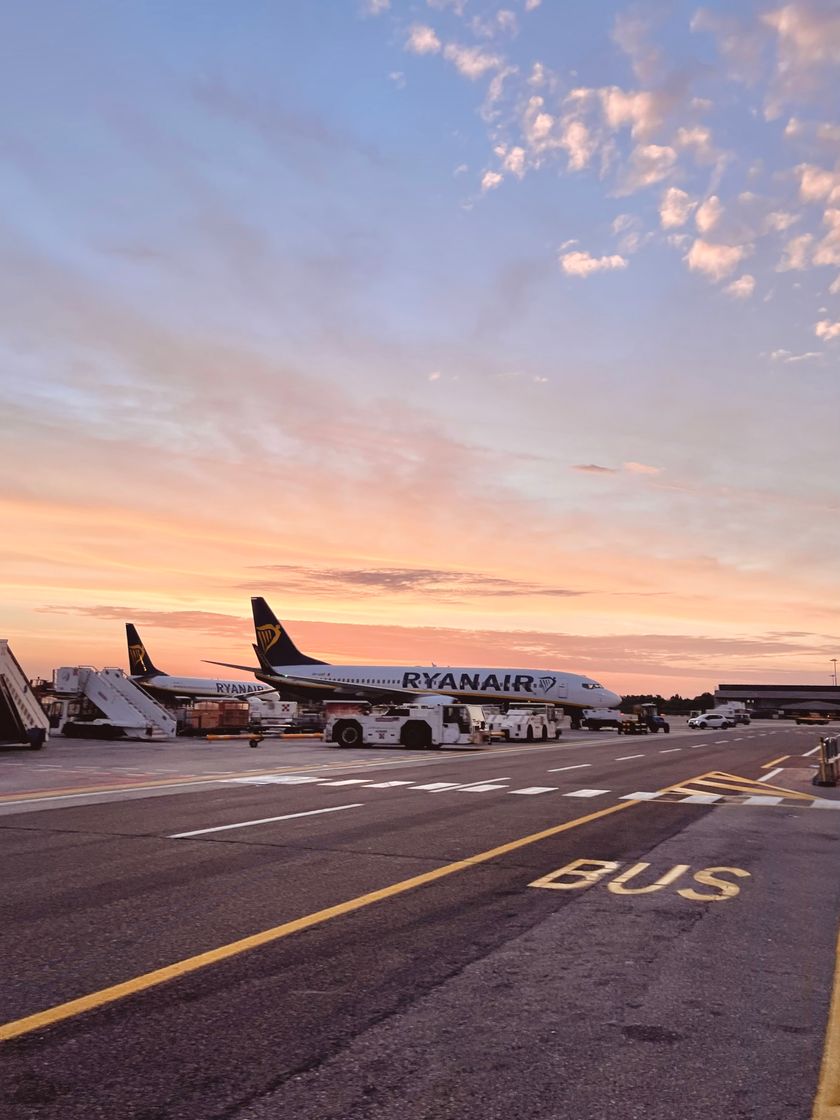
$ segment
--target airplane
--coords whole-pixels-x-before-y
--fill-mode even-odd
[[[239,679],[196,678],[171,676],[158,669],[150,658],[134,624],[126,622],[126,631],[131,679],[145,690],[161,698],[187,697],[198,698],[246,698],[250,696],[265,696],[276,694],[273,687],[267,688],[265,684]]]
[[[209,662],[252,672],[258,679],[294,699],[341,700],[367,700],[374,703],[398,703],[413,698],[437,697],[476,702],[532,701],[560,705],[575,720],[584,708],[598,707],[615,708],[621,703],[621,697],[590,677],[553,670],[503,669],[392,665],[388,666],[335,665],[304,655],[296,646],[285,628],[278,620],[264,598],[254,596],[251,601],[257,641],[253,647],[259,663],[258,667]]]

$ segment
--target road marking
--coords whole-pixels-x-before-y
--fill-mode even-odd
[[[370,783],[367,788],[380,789],[413,785],[413,782],[403,780],[401,781],[388,781],[380,783]]]
[[[553,773],[577,769],[592,766],[588,763],[580,764],[567,766],[548,770],[547,772]]]
[[[659,753],[672,753],[676,751],[679,751],[683,748],[672,748],[668,749],[660,750]]]
[[[425,885],[620,811],[631,807],[631,801],[610,806],[577,819],[554,826],[388,886],[260,932],[175,963],[0,1026],[0,1040],[7,1040],[36,1031],[197,971],[211,965],[274,942],[293,934]]]
[[[414,789],[419,790],[435,791],[447,789],[455,789],[459,788],[459,783],[445,783],[431,783],[423,785],[417,785],[413,786]]]
[[[765,775],[758,779],[758,781],[763,782],[768,781],[778,774],[781,773],[783,768],[779,767],[770,771]]]
[[[840,809],[840,801],[821,798],[814,798],[812,805],[813,808],[826,809]]]
[[[247,827],[313,815],[334,812],[362,806],[362,803],[330,807],[314,810],[231,824],[169,835],[168,838],[186,838],[229,830]]]
[[[836,1120],[840,1106],[840,934],[838,934],[833,990],[828,1015],[823,1056],[812,1116],[812,1120]]]
[[[468,786],[462,786],[458,787],[458,792],[487,792],[495,790],[500,790],[507,789],[506,785],[489,783],[483,784],[475,784]]]
[[[609,790],[597,789],[582,789],[580,790],[572,791],[565,794],[562,796],[569,797],[575,797],[588,798],[602,795],[610,792]]]
[[[533,786],[515,790],[511,790],[510,793],[524,795],[534,795],[543,793],[556,791],[558,787],[547,787]]]
[[[776,805],[783,802],[784,798],[780,796],[760,795],[753,795],[746,798],[744,805]]]
[[[333,781],[321,783],[325,786],[339,787],[351,785],[364,784],[369,780],[367,779],[345,779],[342,780]]]
[[[626,756],[622,756],[615,759],[614,761],[621,761],[633,759],[642,758],[646,756],[643,754],[635,754],[637,755]]]
[[[803,753],[802,757],[808,757],[818,752],[821,748],[821,744],[818,744],[817,746],[807,752]]]
[[[776,764],[785,760],[791,757],[790,755],[784,755],[786,756],[781,756],[767,763],[761,765],[761,769],[770,769]],[[778,770],[774,772],[779,772]]]
[[[459,791],[467,791],[472,788],[477,786],[480,787],[491,786],[495,783],[510,781],[510,776],[500,778],[486,779],[477,782],[458,785]],[[504,788],[502,785],[498,788]]]

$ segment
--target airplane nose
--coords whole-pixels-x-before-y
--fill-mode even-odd
[[[622,697],[619,695],[607,690],[604,690],[604,698],[603,703],[606,708],[615,708],[619,707],[622,701]]]

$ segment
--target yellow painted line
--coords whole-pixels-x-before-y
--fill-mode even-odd
[[[33,1032],[197,971],[208,966],[277,941],[290,935],[404,893],[572,829],[638,804],[640,802],[622,802],[571,821],[560,824],[377,890],[288,922],[117,984],[0,1026],[0,1040],[8,1040]]]
[[[761,766],[762,769],[770,769],[779,763],[782,762],[791,757],[790,755],[785,755],[766,763]]]
[[[694,780],[695,784],[717,788],[734,792],[754,794],[765,794],[769,791],[773,791],[792,799],[814,800],[814,796],[796,791],[762,782],[753,782],[748,779],[736,779],[721,781],[712,776],[705,777]]]
[[[817,1091],[811,1120],[840,1120],[840,935],[838,935],[833,991],[829,1010],[824,1049]]]
[[[282,939],[288,936],[417,888],[620,811],[647,802],[625,801],[496,847],[389,886],[291,921],[90,994],[0,1026],[0,1042],[33,1032],[197,971],[203,968]],[[667,787],[659,792],[669,792],[673,787]]]
[[[106,785],[61,788],[46,790],[21,791],[11,794],[0,795],[0,804],[13,803],[17,801],[45,800],[97,793],[141,791],[141,790],[218,782],[250,775],[275,775],[298,772],[304,770],[325,771],[351,769],[374,764],[361,760],[356,760],[349,762],[316,764],[310,767],[300,765],[266,769],[258,768],[245,771],[240,770],[224,772],[209,776],[181,776],[149,780],[138,779],[134,784]]]

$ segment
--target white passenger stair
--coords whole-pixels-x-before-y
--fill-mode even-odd
[[[176,735],[176,719],[169,711],[151,697],[119,668],[106,668],[101,670],[81,666],[56,668],[54,675],[54,688],[57,693],[83,695],[93,702],[110,724],[124,730],[127,734],[151,738],[170,738]]]
[[[38,699],[34,694],[27,678],[5,639],[0,639],[0,742],[26,742],[40,746],[49,734],[49,720]]]

